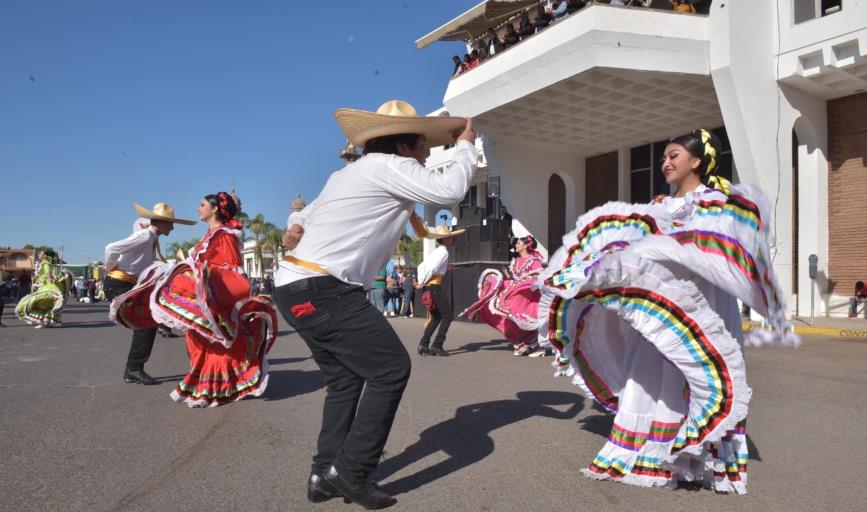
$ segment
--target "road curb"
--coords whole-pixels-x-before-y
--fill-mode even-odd
[[[802,325],[794,325],[794,332],[800,335],[811,335],[831,337],[836,337],[867,341],[867,329],[851,328],[822,327]],[[749,332],[754,328],[761,324],[749,322],[743,322],[742,326],[745,333]]]

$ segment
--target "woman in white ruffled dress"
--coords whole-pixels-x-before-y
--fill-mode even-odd
[[[544,295],[540,304],[540,340],[558,350],[557,371],[572,376],[574,384],[616,416],[607,442],[583,473],[590,478],[646,486],[676,487],[679,480],[694,482],[719,492],[746,493],[747,461],[746,418],[751,391],[747,384],[743,350],[744,341],[736,296],[768,319],[770,331],[751,332],[751,344],[797,345],[798,341],[786,319],[780,290],[771,265],[767,243],[769,202],[756,187],[734,185],[716,176],[720,143],[705,129],[672,140],[666,149],[662,169],[668,183],[677,188],[674,197],[661,197],[646,205],[610,203],[591,210],[579,218],[537,283]]]

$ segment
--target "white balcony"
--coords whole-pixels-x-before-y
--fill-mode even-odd
[[[697,126],[716,126],[722,123],[719,106],[710,76],[708,17],[637,8],[591,5],[575,13],[452,80],[445,95],[444,104],[453,115],[474,116],[480,130],[497,138],[519,138],[523,143],[564,147],[579,153],[596,154],[623,145],[625,136],[634,141],[648,141],[690,130]]]

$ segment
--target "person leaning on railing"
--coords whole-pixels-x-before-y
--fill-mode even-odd
[[[566,10],[567,14],[571,14],[585,7],[587,3],[585,0],[567,0],[566,4]]]
[[[554,20],[553,15],[540,4],[537,8],[536,18],[534,19],[536,33],[549,26]]]
[[[525,11],[521,16],[518,30],[518,34],[521,40],[535,33],[535,28],[532,22],[530,21],[528,12]]]
[[[696,9],[689,0],[669,0],[669,2],[672,6],[672,8],[675,12],[696,14]]]

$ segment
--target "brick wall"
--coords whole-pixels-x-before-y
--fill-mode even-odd
[[[829,276],[833,294],[848,295],[853,292],[855,280],[867,280],[867,92],[828,101],[829,181]]]

